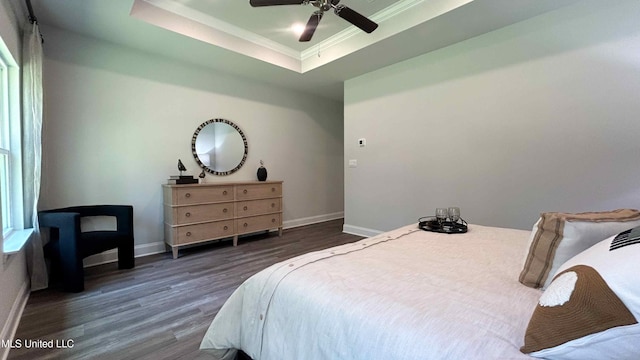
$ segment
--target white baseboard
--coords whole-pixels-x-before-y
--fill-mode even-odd
[[[88,257],[83,260],[84,267],[94,266],[117,261],[117,249],[112,249],[99,254],[93,255]],[[135,246],[134,251],[135,257],[141,257],[165,252],[166,251],[164,242],[155,242],[153,243],[143,244]]]
[[[338,212],[334,213],[309,217],[291,220],[283,221],[283,228],[286,229],[292,228],[314,224],[328,221],[340,219],[344,217],[344,212]]]
[[[362,236],[365,237],[372,237],[380,234],[384,232],[382,231],[376,230],[345,224],[343,226],[343,232],[345,233]]]
[[[337,212],[335,213],[327,214],[303,218],[284,221],[283,224],[283,228],[286,229],[309,225],[343,218],[345,213],[341,212]],[[85,258],[83,262],[84,267],[94,266],[117,261],[117,249],[113,249]],[[158,242],[150,243],[135,246],[135,257],[141,257],[166,252],[165,244],[162,240]]]
[[[27,303],[29,296],[29,282],[25,281],[20,288],[17,296],[12,306],[7,320],[2,329],[0,337],[3,341],[13,341],[17,329],[23,312]],[[0,346],[0,359],[4,360],[7,359],[10,349],[10,347]]]

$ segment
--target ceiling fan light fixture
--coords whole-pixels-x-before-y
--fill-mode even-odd
[[[301,23],[295,23],[291,25],[290,30],[297,36],[299,36],[304,32],[305,28],[305,24]]]

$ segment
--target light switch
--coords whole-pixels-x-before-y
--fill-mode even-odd
[[[349,167],[352,168],[356,168],[357,166],[357,159],[350,159],[349,162]]]
[[[361,147],[365,147],[366,145],[366,140],[365,138],[362,138],[358,139],[358,145]]]

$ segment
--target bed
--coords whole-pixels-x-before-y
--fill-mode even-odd
[[[227,360],[234,359],[239,349],[255,360],[408,359],[528,359],[532,358],[521,351],[530,320],[537,310],[543,290],[525,286],[518,279],[533,236],[531,231],[472,225],[467,233],[451,235],[422,231],[414,224],[353,243],[302,255],[274,265],[249,278],[230,297],[213,320],[202,341],[201,348],[216,359]]]

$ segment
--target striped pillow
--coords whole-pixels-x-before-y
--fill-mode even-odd
[[[575,213],[562,213],[554,212],[542,213],[540,218],[532,230],[529,249],[519,279],[522,284],[534,288],[546,288],[551,281],[551,275],[555,273],[561,264],[600,241],[620,232],[640,225],[640,211],[633,209],[619,209],[615,211]]]

